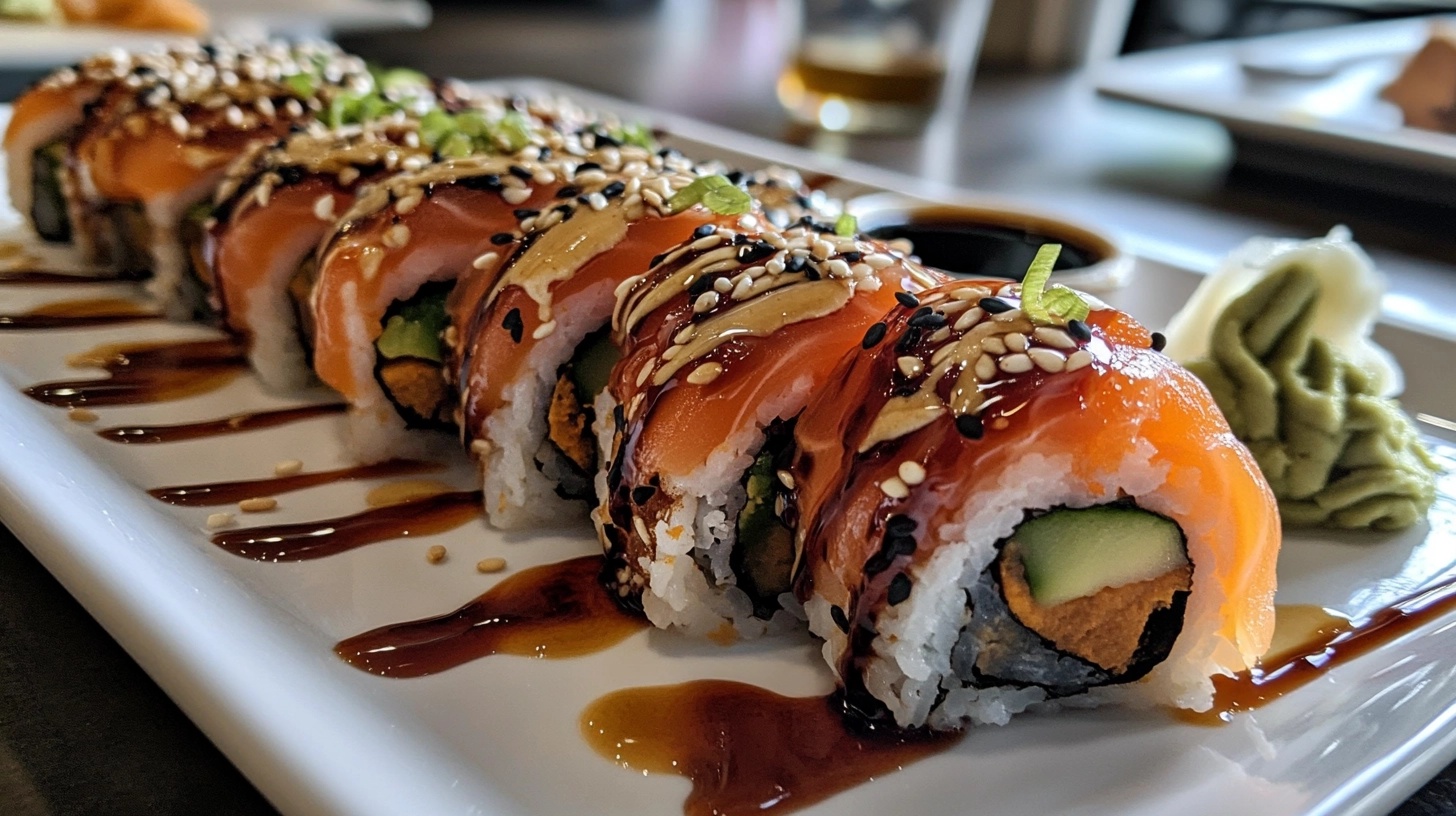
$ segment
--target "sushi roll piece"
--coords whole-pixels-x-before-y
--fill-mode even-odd
[[[314,251],[338,218],[348,211],[360,186],[397,170],[420,170],[439,151],[477,155],[514,153],[531,146],[550,147],[563,141],[556,128],[573,126],[573,112],[526,102],[519,111],[509,99],[472,95],[455,83],[445,83],[429,98],[418,98],[407,106],[380,101],[394,109],[358,124],[329,128],[318,122],[271,144],[261,144],[232,164],[204,224],[206,232],[192,248],[194,265],[225,328],[244,340],[251,364],[266,385],[282,392],[303,387],[313,378],[308,358],[312,343],[312,316],[307,302],[314,282]]]
[[[550,284],[616,244],[626,210],[638,216],[693,179],[690,163],[672,153],[669,158],[604,137],[598,149],[596,130],[567,135],[559,149],[531,147],[511,156],[475,155],[431,163],[421,169],[396,173],[364,188],[320,248],[312,308],[315,320],[314,367],[319,377],[351,403],[349,447],[362,461],[381,459],[440,444],[415,430],[457,431],[461,420],[458,372],[470,370],[473,339],[490,330],[513,342],[552,330],[533,305],[529,315],[510,310],[487,326],[481,312],[491,310],[497,280],[514,281],[532,267],[543,271],[530,285],[542,303],[551,303]],[[655,189],[625,193],[648,178]]]
[[[604,170],[577,172],[578,184],[607,184],[575,204],[576,213],[502,262],[497,277],[473,279],[482,295],[463,291],[459,304],[462,348],[458,354],[463,415],[461,434],[480,464],[490,522],[502,528],[580,517],[596,502],[594,479],[599,470],[595,401],[606,386],[612,366],[621,354],[609,327],[619,288],[666,258],[670,250],[743,223],[759,224],[771,215],[754,204],[760,194],[780,194],[772,216],[785,220],[805,216],[791,179],[732,175],[695,176],[698,169],[676,155],[639,155],[624,147],[624,155],[642,166],[613,175]]]
[[[599,430],[606,468],[600,480],[601,504],[595,515],[607,559],[604,580],[626,606],[639,607],[654,624],[712,637],[753,636],[790,625],[799,606],[790,595],[794,537],[778,516],[780,494],[793,486],[787,456],[793,422],[813,395],[822,392],[841,357],[877,340],[873,326],[896,301],[937,281],[937,277],[879,244],[807,225],[781,232],[745,224],[734,228],[706,228],[622,287],[612,326],[625,352],[598,404]]]
[[[5,139],[14,205],[47,240],[72,241],[88,261],[106,264],[122,276],[149,277],[148,290],[171,316],[187,317],[198,309],[200,293],[190,283],[187,241],[206,214],[188,218],[195,205],[208,200],[231,162],[257,141],[270,142],[322,113],[342,111],[369,94],[376,83],[362,61],[326,44],[237,43],[222,41],[176,45],[164,51],[110,54],[55,73],[21,96]]]
[[[1267,649],[1272,634],[1275,563],[1281,536],[1275,500],[1249,452],[1235,439],[1206,389],[1195,377],[1154,349],[1150,333],[1128,316],[1060,287],[1042,291],[1054,255],[1022,285],[962,279],[927,291],[888,314],[881,344],[849,356],[796,422],[788,515],[798,520],[798,592],[851,712],[906,728],[958,729],[969,723],[1002,723],[1030,706],[1061,699],[1129,701],[1205,710],[1212,704],[1212,676],[1246,670]]]

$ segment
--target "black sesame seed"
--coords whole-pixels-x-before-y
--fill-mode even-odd
[[[812,206],[812,202],[807,196],[800,194],[796,194],[794,197],[794,201],[797,206],[807,209]]]
[[[574,213],[574,208],[568,204],[562,204],[554,207],[553,210],[562,214],[564,219]]]
[[[821,279],[821,274],[818,268],[813,266],[807,266],[804,271],[807,279],[811,281],[817,281]]]
[[[504,232],[495,234],[491,238],[491,243],[495,245],[499,246],[511,243],[515,240],[513,234]]]
[[[910,535],[917,529],[918,523],[911,517],[901,514],[896,514],[891,516],[886,520],[885,527],[887,535],[897,537]]]
[[[656,493],[658,489],[650,485],[642,485],[632,489],[631,494],[632,501],[638,505],[645,505]]]
[[[831,618],[835,625],[844,633],[848,633],[849,629],[849,622],[843,609],[836,605],[832,605],[830,611]]]
[[[662,148],[656,154],[661,158],[669,158],[676,154],[676,150],[669,148]]]
[[[541,147],[538,152],[538,159],[542,161],[548,160],[552,157],[553,153],[552,149],[549,147]]]
[[[981,439],[984,433],[984,425],[982,421],[978,416],[967,414],[956,418],[955,423],[957,430],[965,437],[971,439]]]
[[[477,176],[460,179],[458,183],[459,185],[468,189],[473,189],[497,192],[501,190],[503,186],[499,175],[495,174],[485,174],[487,175]]]
[[[693,231],[693,239],[699,239],[711,236],[715,234],[717,229],[716,225],[710,223],[701,225]]]
[[[908,322],[908,325],[919,328],[925,328],[933,330],[937,329],[945,325],[947,321],[946,317],[942,314],[931,311],[929,307],[922,307],[922,311],[918,311]]]
[[[595,134],[595,146],[599,148],[608,147],[620,147],[621,143],[614,138],[606,134],[600,133]]]
[[[896,346],[896,350],[901,354],[907,353],[921,340],[922,330],[918,327],[910,326],[901,337]]]
[[[654,256],[649,263],[649,268],[655,267],[662,263],[668,253],[664,253]]]
[[[555,197],[564,199],[576,197],[576,196],[580,195],[580,189],[575,186],[569,185],[559,189],[557,192]]]
[[[690,297],[695,298],[711,289],[713,281],[715,276],[704,276],[698,278],[691,283],[687,290]]]
[[[589,197],[584,195],[582,195],[577,197],[578,203],[582,205],[590,205],[591,201]]]
[[[605,198],[610,199],[620,196],[625,190],[625,183],[619,180],[613,182],[602,189],[601,193]]]
[[[592,170],[597,170],[601,169],[601,164],[594,162],[585,162],[577,166],[576,171],[578,173],[586,172]]]
[[[535,209],[522,208],[513,210],[513,215],[520,220],[537,216],[540,214],[540,211]]]
[[[884,550],[892,556],[906,556],[914,554],[917,548],[917,543],[913,536],[900,536],[896,537],[887,538],[884,543]]]
[[[518,165],[513,165],[509,167],[508,172],[512,175],[524,181],[528,181],[532,179],[533,175],[531,171]]]
[[[893,556],[881,551],[871,556],[865,563],[862,571],[866,577],[871,578],[883,572],[891,566]]]
[[[911,581],[908,576],[903,573],[898,573],[891,581],[887,593],[887,598],[888,602],[891,606],[895,606],[907,599],[911,593],[912,585]]]
[[[858,251],[845,252],[839,257],[847,263],[856,263],[863,259],[863,253]]]
[[[737,260],[744,264],[751,264],[773,255],[776,251],[773,246],[765,242],[760,242],[743,246],[737,252]]]
[[[863,349],[870,349],[879,344],[885,338],[888,328],[886,323],[878,322],[869,327],[864,336],[861,344]]]
[[[917,297],[907,292],[902,291],[894,293],[896,300],[904,307],[913,309],[919,307],[920,303]]]
[[[1016,307],[1007,301],[996,297],[987,297],[981,299],[977,304],[986,312],[992,314],[997,314],[1010,311]]]
[[[509,332],[514,343],[520,343],[523,336],[524,325],[519,308],[513,308],[507,314],[502,323],[502,327]]]
[[[807,258],[803,256],[795,255],[789,258],[785,265],[785,270],[792,273],[802,272],[808,264]]]
[[[620,432],[624,429],[626,424],[625,415],[625,406],[619,403],[613,407],[613,420],[616,431]]]
[[[752,240],[749,235],[742,233],[736,233],[732,239],[732,244],[735,246],[742,246],[747,244]]]
[[[738,170],[734,170],[726,174],[726,177],[729,182],[734,185],[738,185],[744,180],[744,173]]]
[[[1153,332],[1151,335],[1151,348],[1153,351],[1160,352],[1166,347],[1167,339],[1161,332]]]
[[[1089,325],[1081,320],[1073,319],[1068,322],[1067,327],[1068,333],[1075,339],[1079,341],[1085,342],[1091,339],[1091,330]]]

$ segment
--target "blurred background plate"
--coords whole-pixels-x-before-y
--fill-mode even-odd
[[[1441,204],[1456,203],[1456,186],[1432,182],[1432,173],[1448,178],[1456,176],[1456,135],[1404,127],[1399,109],[1378,97],[1381,89],[1398,75],[1406,59],[1426,42],[1434,19],[1456,21],[1456,17],[1385,21],[1263,37],[1196,44],[1130,55],[1105,64],[1096,74],[1096,87],[1103,95],[1212,118],[1226,126],[1236,143],[1239,160],[1249,165]]]

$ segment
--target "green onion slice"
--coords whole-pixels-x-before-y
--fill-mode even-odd
[[[1090,314],[1090,308],[1078,294],[1069,288],[1059,285],[1047,287],[1055,264],[1062,249],[1061,244],[1046,244],[1039,248],[1023,279],[1021,287],[1021,309],[1033,322],[1045,324],[1085,319]]]
[[[700,203],[713,212],[720,215],[739,215],[749,212],[753,203],[751,196],[744,190],[734,185],[724,175],[713,175],[698,178],[675,194],[667,203],[668,210],[673,213],[680,212]]]
[[[856,235],[858,231],[857,218],[849,213],[844,213],[839,216],[834,225],[834,230],[836,234],[842,237],[852,237]]]

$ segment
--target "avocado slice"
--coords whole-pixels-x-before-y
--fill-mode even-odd
[[[64,169],[66,145],[64,140],[57,140],[37,149],[33,155],[32,166],[32,180],[33,194],[31,214],[35,228],[40,237],[47,241],[64,243],[71,241],[71,230],[62,183],[62,173]]]
[[[1012,536],[1018,547],[1028,586],[1037,604],[1052,606],[1096,593],[1100,590],[1155,578],[1188,564],[1185,537],[1177,524],[1166,517],[1131,506],[1107,505],[1082,509],[1060,508],[1024,522]]]
[[[584,403],[589,405],[607,386],[613,368],[621,356],[620,350],[611,339],[610,329],[604,329],[590,335],[578,346],[570,363],[571,376]]]
[[[376,342],[378,355],[387,359],[414,358],[442,364],[444,359],[441,336],[449,322],[445,306],[450,290],[450,285],[431,284],[421,288],[415,296],[406,301],[395,301],[387,314],[383,331]]]
[[[737,562],[735,568],[741,587],[753,597],[759,606],[776,607],[776,597],[790,589],[794,556],[793,533],[776,515],[774,506],[777,494],[776,454],[767,444],[747,472],[745,483],[747,501],[737,520],[737,538],[734,557]]]

